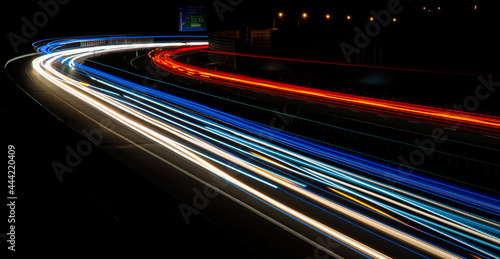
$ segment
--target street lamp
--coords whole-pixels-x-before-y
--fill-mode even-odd
[[[347,21],[350,21],[351,20],[351,16],[349,15],[347,15],[346,18]]]
[[[308,15],[306,12],[303,12],[297,20],[297,25],[300,26],[300,17],[302,17],[306,22]]]
[[[276,28],[276,19],[274,15],[273,18],[273,28]],[[280,12],[277,14],[280,19],[282,19],[284,14],[282,13],[284,12]]]

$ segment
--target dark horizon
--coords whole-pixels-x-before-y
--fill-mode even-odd
[[[3,24],[9,24],[4,35],[9,59],[20,53],[32,52],[30,44],[35,41],[48,38],[90,35],[137,34],[148,35],[184,35],[190,33],[178,31],[177,16],[177,6],[181,4],[193,4],[201,1],[170,1],[161,3],[144,1],[129,3],[122,5],[105,5],[96,1],[87,1],[83,3],[74,1],[61,1],[64,5],[54,0],[40,3],[47,3],[48,14],[43,7],[35,2],[29,4],[16,2],[10,9],[8,15],[3,16]],[[464,52],[465,55],[474,55],[474,51],[479,51],[478,55],[498,56],[498,48],[494,47],[495,37],[494,32],[500,23],[493,14],[495,9],[488,2],[470,1],[463,2],[441,1],[439,7],[431,1],[398,1],[403,12],[394,16],[398,21],[382,29],[381,33],[376,37],[388,42],[400,45],[408,43],[423,46],[427,50],[449,48]],[[223,0],[203,1],[207,8],[207,32],[189,32],[193,34],[206,34],[214,31],[230,29],[259,29],[272,27],[274,18],[277,27],[285,25],[293,28],[303,12],[307,12],[307,29],[315,33],[317,38],[335,38],[339,40],[351,40],[355,34],[354,27],[363,29],[371,15],[370,11],[378,12],[387,9],[387,4],[392,1],[350,1],[345,4],[337,3],[326,5],[317,1],[307,1],[307,3],[290,3],[283,1],[269,3],[264,1],[234,1],[235,7]],[[32,24],[35,19],[39,19],[40,23],[34,25],[35,33],[28,27],[29,34],[24,33],[23,28],[27,22]],[[323,21],[326,13],[332,15],[328,22]],[[345,15],[349,15],[353,18],[345,25]],[[277,12],[283,12],[284,17],[278,19]],[[53,3],[57,3],[57,10],[54,10]],[[422,6],[426,6],[427,11],[422,10]],[[10,43],[13,39],[17,44]]]

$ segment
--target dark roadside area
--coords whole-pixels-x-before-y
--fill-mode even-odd
[[[449,109],[453,109],[454,103],[463,104],[464,99],[473,94],[479,83],[479,76],[487,80],[491,73],[494,82],[500,81],[500,76],[497,71],[459,70],[405,66],[364,64],[348,64],[342,61],[320,60],[315,60],[304,58],[297,58],[296,61],[280,60],[281,56],[271,56],[279,59],[239,56],[235,58],[236,68],[219,65],[209,60],[206,52],[191,53],[189,61],[192,65],[234,73],[312,88],[382,99]],[[497,104],[500,100],[500,95],[493,95],[481,102],[476,112],[481,114],[500,115]],[[176,59],[182,62],[187,62],[187,56],[181,56]],[[331,64],[320,63],[329,61]],[[304,60],[312,62],[303,62],[299,60]],[[285,58],[296,58],[283,56]]]

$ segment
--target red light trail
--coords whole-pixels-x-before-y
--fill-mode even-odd
[[[211,70],[176,61],[172,58],[178,54],[196,51],[206,51],[207,46],[198,46],[165,50],[156,50],[149,53],[150,57],[156,65],[172,73],[208,82],[289,97],[309,101],[331,105],[336,105],[352,109],[377,113],[424,122],[430,122],[438,125],[452,127],[458,125],[466,128],[497,135],[500,134],[500,117],[420,105],[360,96],[311,88],[268,80],[232,73]],[[274,57],[274,58],[291,61],[310,62],[330,64],[338,64],[330,62],[299,60],[295,59]],[[237,53],[232,55],[242,55],[252,57],[268,57],[259,55]],[[391,69],[408,70],[404,68],[388,68]],[[430,71],[441,73],[451,73],[442,71]],[[225,52],[214,52],[212,53],[229,54]],[[424,72],[427,70],[412,70]],[[350,65],[354,67],[363,65]]]

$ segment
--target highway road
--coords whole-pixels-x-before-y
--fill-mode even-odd
[[[187,82],[191,79],[190,94],[203,94],[198,100],[214,99],[209,104],[222,108],[234,105],[232,111],[244,110],[249,114],[260,114],[252,116],[252,120],[291,132],[339,148],[391,163],[410,171],[418,170],[464,184],[488,189],[498,194],[495,181],[487,175],[498,175],[498,159],[500,138],[491,128],[479,126],[472,126],[448,118],[448,112],[456,115],[458,120],[462,117],[481,121],[483,116],[497,120],[496,116],[442,108],[453,102],[471,100],[477,97],[469,94],[475,91],[467,85],[474,85],[477,90],[486,87],[481,81],[488,80],[495,84],[499,75],[482,73],[472,75],[471,72],[414,69],[405,68],[342,64],[320,61],[304,60],[240,53],[229,54],[246,57],[240,62],[248,62],[247,68],[228,72],[217,71],[204,56],[206,47],[200,47],[151,52],[149,56],[152,60],[176,79]],[[414,84],[410,80],[391,82],[392,86],[365,86],[354,83],[359,79],[337,79],[338,69],[343,77],[367,77],[365,75],[390,73],[395,78],[406,76],[405,78],[417,77]],[[269,71],[260,68],[272,65],[272,71],[283,77],[288,70],[297,72],[298,67],[304,70],[301,77],[305,77],[307,71],[314,75],[315,87],[301,87],[301,80],[293,81],[295,74],[288,75],[285,83],[262,78],[279,78]],[[392,112],[404,106],[410,107],[419,102],[429,103],[429,96],[433,96],[434,106],[417,105],[428,110],[438,117],[430,118],[413,113],[413,108],[402,113]],[[479,110],[485,114],[494,114],[497,96],[490,94],[488,99],[482,99],[480,105],[494,110]],[[391,101],[364,96],[389,91],[388,95],[403,99],[410,98],[411,102]],[[315,91],[326,93],[316,99],[309,98],[309,94]],[[382,104],[385,110],[373,110],[372,102]],[[353,107],[352,103],[360,100],[371,100],[365,104]],[[477,174],[472,178],[466,168],[473,166]],[[422,82],[433,79],[434,85],[422,87]],[[396,94],[406,82],[405,94]],[[267,119],[265,111],[275,114],[275,118]],[[451,84],[453,89],[445,86],[441,87],[443,83]],[[264,61],[254,62],[246,56]],[[435,170],[446,163],[446,170],[441,169]],[[222,52],[207,51],[213,53],[230,55]],[[385,152],[377,151],[381,146]],[[370,72],[365,69],[372,69],[377,72]],[[342,93],[337,92],[331,89],[339,89]],[[308,70],[307,65],[315,65]],[[303,90],[305,94],[295,94]],[[281,60],[278,65],[274,60]],[[241,116],[249,116],[239,112]],[[330,77],[330,72],[336,76]],[[349,97],[343,100],[341,96]]]
[[[305,243],[313,259],[320,251],[336,258],[398,258],[402,257],[459,258],[465,257],[494,258],[500,253],[500,200],[496,197],[417,173],[403,175],[395,166],[319,143],[245,119],[195,101],[136,83],[122,77],[112,68],[98,69],[89,62],[94,57],[122,51],[163,49],[152,53],[162,62],[183,45],[188,51],[207,44],[202,40],[187,40],[157,37],[153,42],[131,37],[104,39],[88,37],[80,39],[60,39],[37,43],[38,54],[18,58],[9,62],[5,67],[24,67],[34,84],[27,84],[19,78],[13,78],[29,94],[57,116],[71,120],[74,128],[83,128],[82,120],[102,125],[100,118],[108,118],[118,126],[112,130],[105,126],[102,134],[88,134],[87,137],[106,150],[131,159],[128,163],[145,166],[144,174],[165,189],[172,186],[171,179],[191,191],[188,183],[194,182],[199,186],[210,186],[225,198],[226,204],[232,204],[240,214],[235,217],[244,219],[255,217],[266,220],[266,224],[260,226],[254,222],[255,236],[264,231],[263,226],[273,225],[276,230],[269,235],[283,236],[283,232],[295,237],[290,244]],[[392,103],[394,110],[386,109],[387,104],[371,99],[355,100],[346,95],[341,97],[358,108],[362,103],[374,109],[400,114],[411,109],[413,116],[425,116],[429,120],[441,120],[442,113],[420,106],[407,107],[397,103]],[[487,128],[488,132],[498,132],[498,118],[470,114],[466,117],[456,117],[470,128]],[[340,98],[329,93],[301,89],[295,89],[317,100],[325,97]],[[183,73],[209,80],[216,76],[206,71],[191,71],[186,67]],[[377,177],[388,177],[405,185],[403,189],[379,180]],[[296,249],[286,250],[286,245],[277,242],[275,249],[289,255]],[[175,169],[174,173],[154,169],[157,163]],[[259,82],[267,87],[277,87],[269,82]],[[147,167],[145,162],[155,161]],[[28,60],[32,66],[25,66]],[[237,218],[234,224],[241,223]]]
[[[445,109],[414,104],[398,102],[361,96],[357,96],[335,92],[316,89],[268,80],[260,79],[248,76],[212,70],[176,61],[172,57],[195,51],[205,51],[209,46],[197,46],[199,47],[180,48],[172,50],[160,51],[150,53],[151,59],[159,66],[170,72],[184,75],[184,76],[206,81],[273,94],[330,105],[338,105],[356,110],[370,111],[377,114],[392,116],[420,122],[433,123],[450,127],[454,127],[457,123],[463,128],[473,129],[487,133],[497,135],[500,128],[500,117],[484,115],[460,110]],[[482,77],[483,86],[477,92],[485,91],[488,94],[495,91],[496,84],[492,80],[493,74]],[[385,68],[388,69],[397,69],[395,68]]]

